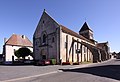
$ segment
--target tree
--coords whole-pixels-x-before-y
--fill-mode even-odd
[[[32,52],[30,51],[31,50],[25,47],[21,47],[23,48],[19,48],[16,52],[15,50],[15,56],[19,57],[17,58],[23,57],[21,58],[25,59],[25,57],[31,55]]]
[[[17,49],[14,53],[17,58],[19,59],[20,57],[19,51]]]

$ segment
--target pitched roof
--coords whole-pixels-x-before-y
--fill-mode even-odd
[[[62,25],[61,25],[55,21],[45,10],[45,8],[43,12],[41,19],[43,16],[46,15],[51,18],[54,22],[56,22],[56,24],[58,24],[61,28],[62,26],[62,31],[77,37],[81,39],[85,40],[89,42],[94,43],[93,39],[92,41],[88,39],[81,35],[80,35],[77,33],[73,31]],[[35,37],[36,32],[38,27],[36,29],[33,37]],[[87,24],[86,21],[85,24]],[[40,18],[40,22],[41,20]]]
[[[55,20],[55,19],[50,16],[45,9],[44,10],[40,19],[37,26],[33,35],[34,38],[35,36],[35,35],[39,28],[39,24],[41,20],[43,23],[42,18],[43,17],[45,16],[51,19],[53,21],[58,25],[60,24],[56,21]]]
[[[107,42],[99,43],[96,44],[96,46],[102,48],[100,47],[108,46],[108,40]]]
[[[101,46],[108,45],[108,40],[107,42],[99,43],[97,43],[97,46]]]
[[[19,46],[22,46],[33,47],[32,42],[24,35],[18,35],[14,34],[6,41],[5,45]]]
[[[62,25],[59,25],[62,27],[62,31],[69,34],[79,38],[85,40],[89,42],[94,43],[93,41],[89,40],[81,35],[80,35],[77,33],[73,31]]]
[[[89,27],[87,23],[85,22],[79,32],[86,31],[87,30],[91,30],[93,32]]]

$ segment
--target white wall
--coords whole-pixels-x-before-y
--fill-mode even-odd
[[[15,60],[16,59],[18,58],[14,55],[14,51],[20,49],[18,48],[22,48],[18,46],[14,46],[6,45],[6,47],[5,45],[6,50],[5,54],[6,52],[5,57],[5,61],[12,61],[12,57],[13,55]],[[29,47],[26,48],[29,48],[33,53],[33,48]],[[29,55],[30,59],[34,59],[30,56]],[[27,56],[26,59],[28,58]]]
[[[61,52],[60,56],[61,58],[59,59],[62,59],[62,62],[66,62],[66,50],[65,45],[66,39],[66,35],[68,35],[68,54],[69,62],[72,62],[72,51],[71,47],[72,43],[72,38],[74,38],[74,39],[79,41],[80,43],[82,41],[91,45],[95,45],[86,41],[76,37],[63,32],[62,31],[62,35],[61,38],[62,36],[61,40],[62,38],[61,43]],[[86,46],[82,45],[82,52],[80,54],[78,54],[79,56],[78,55],[79,59],[79,62],[84,62],[86,58],[86,62],[88,60],[89,62],[92,57],[92,53],[91,52]],[[75,42],[74,45],[74,50],[73,55],[74,53],[73,58],[73,62],[77,62],[77,55],[76,51],[77,47],[77,42]],[[78,48],[79,50],[81,45],[79,42],[78,44]],[[84,47],[86,51],[85,53],[84,51]],[[81,58],[81,54],[82,53],[82,61]],[[76,50],[75,48],[76,46]]]

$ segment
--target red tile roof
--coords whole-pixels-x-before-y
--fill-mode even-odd
[[[5,45],[19,46],[22,46],[33,47],[32,42],[24,35],[18,35],[14,34],[6,41]]]

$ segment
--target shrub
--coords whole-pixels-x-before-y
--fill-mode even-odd
[[[79,65],[79,63],[78,62],[74,62],[73,65]]]
[[[54,66],[56,63],[56,59],[51,59],[51,62]]]
[[[62,62],[62,65],[70,65],[70,62]]]

